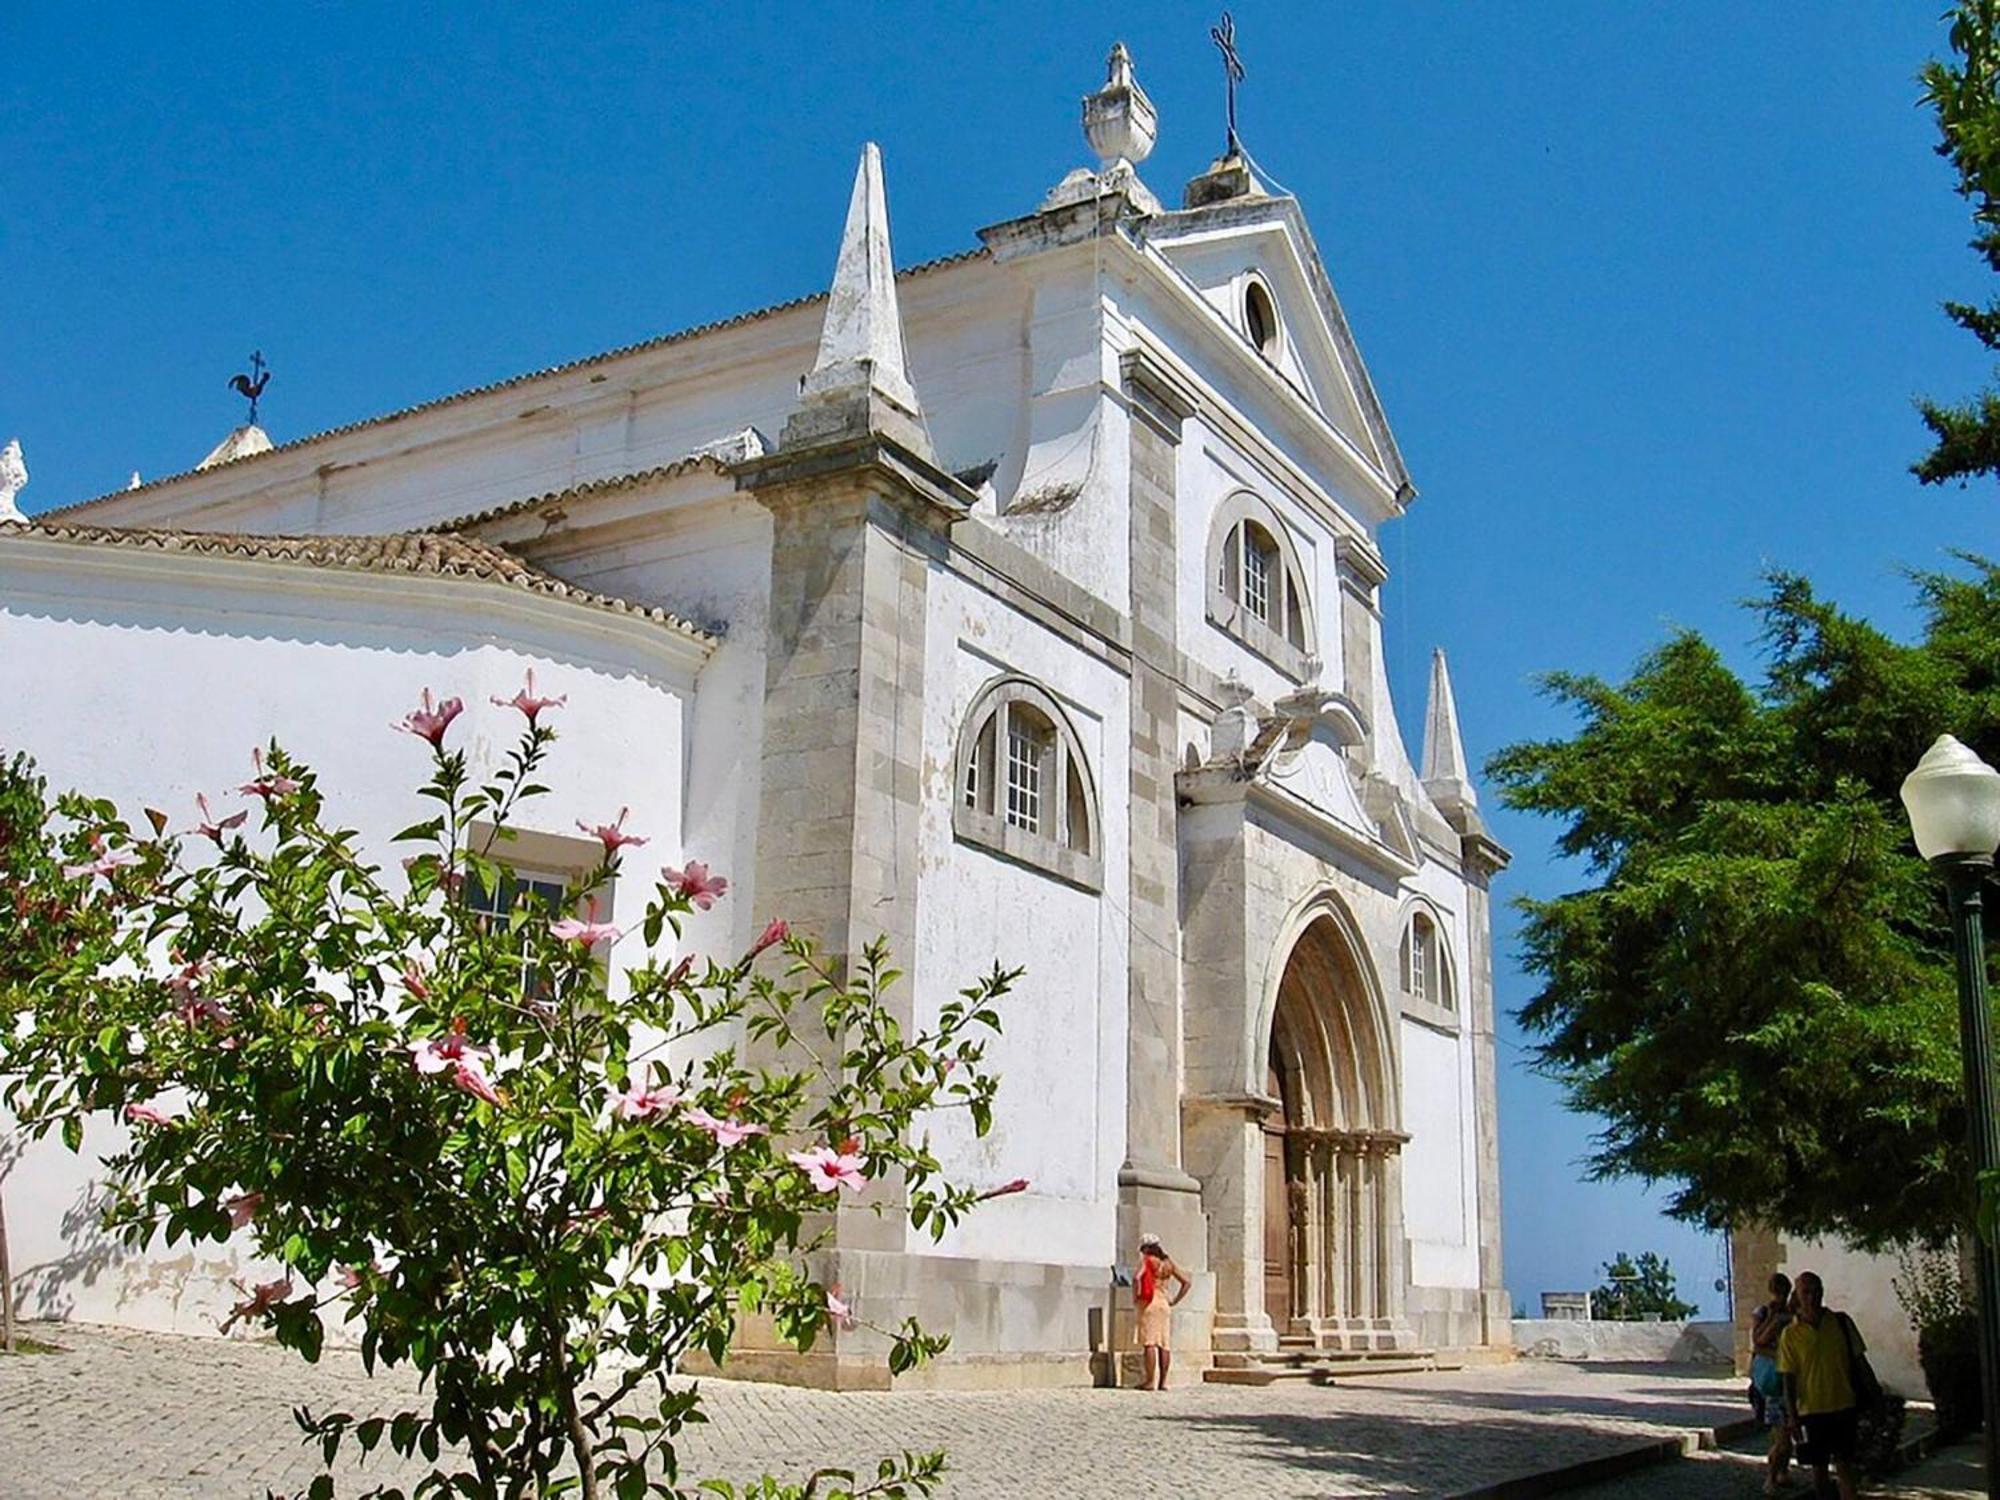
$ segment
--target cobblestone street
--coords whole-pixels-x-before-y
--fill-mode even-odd
[[[1519,1363],[1508,1367],[1379,1380],[1334,1388],[1185,1386],[1158,1396],[1111,1390],[833,1395],[779,1387],[707,1382],[709,1425],[689,1430],[682,1443],[683,1477],[801,1476],[820,1463],[865,1467],[900,1449],[948,1448],[953,1466],[947,1497],[1102,1497],[1450,1495],[1628,1447],[1637,1439],[1734,1420],[1742,1414],[1737,1383],[1672,1367]],[[37,1325],[30,1332],[63,1348],[58,1354],[0,1358],[0,1496],[7,1500],[153,1500],[157,1497],[254,1497],[302,1489],[316,1471],[292,1424],[292,1406],[393,1413],[414,1389],[406,1375],[368,1381],[352,1353],[330,1351],[317,1367],[267,1343],[148,1335],[76,1325]],[[376,1478],[407,1477],[421,1471],[378,1461],[365,1472]],[[1591,1494],[1642,1494],[1639,1475]],[[1727,1495],[1737,1466],[1709,1468]]]

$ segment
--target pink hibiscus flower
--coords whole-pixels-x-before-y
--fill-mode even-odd
[[[129,1122],[158,1126],[170,1126],[174,1120],[152,1105],[135,1103],[126,1105],[124,1112],[125,1117]]]
[[[288,1277],[257,1285],[245,1299],[234,1306],[229,1317],[220,1325],[221,1331],[227,1333],[236,1322],[261,1315],[286,1300],[293,1290],[292,1280]],[[244,1290],[242,1283],[234,1283],[239,1291]]]
[[[1017,1178],[979,1194],[975,1201],[986,1201],[1024,1192],[1030,1187],[1030,1180],[1026,1178]]]
[[[417,1071],[427,1075],[435,1075],[457,1067],[468,1061],[478,1065],[486,1050],[472,1044],[466,1038],[463,1017],[455,1020],[451,1031],[440,1037],[435,1037],[407,1044]]]
[[[462,700],[455,697],[433,704],[431,691],[427,688],[422,691],[420,708],[413,710],[400,722],[391,727],[427,740],[435,748],[441,748],[448,725],[464,710]]]
[[[185,964],[165,981],[175,998],[174,1015],[188,1025],[210,1025],[226,1027],[230,1019],[228,1011],[220,1002],[197,994],[197,986],[213,967],[203,961]]]
[[[709,867],[701,861],[690,860],[684,868],[662,867],[661,876],[676,892],[697,908],[704,911],[712,909],[715,900],[726,893],[729,883],[726,878],[711,873]]]
[[[237,788],[239,794],[259,796],[267,800],[275,796],[288,795],[300,789],[301,783],[288,776],[266,771],[262,748],[252,748],[253,764],[256,773],[253,780]]]
[[[787,923],[782,919],[773,919],[767,926],[745,955],[744,962],[749,962],[767,949],[786,940],[790,935]]]
[[[830,1146],[822,1146],[811,1151],[788,1153],[788,1159],[805,1173],[814,1186],[821,1192],[833,1192],[843,1184],[858,1191],[864,1184],[863,1172],[867,1159],[864,1155],[842,1151]]]
[[[624,832],[623,825],[630,810],[622,806],[614,823],[592,826],[578,819],[577,826],[579,830],[602,841],[607,857],[615,854],[619,848],[627,846],[641,846],[649,841],[646,837]]]
[[[211,839],[218,847],[222,846],[224,833],[243,825],[247,818],[247,812],[239,811],[227,817],[216,819],[205,794],[198,793],[195,798],[200,814],[200,820],[191,831]]]
[[[599,942],[616,943],[623,930],[609,923],[597,923],[596,918],[597,905],[594,898],[588,902],[588,919],[568,917],[551,923],[550,930],[559,940],[575,942],[585,947],[595,946]]]
[[[668,1083],[656,1088],[651,1085],[653,1066],[648,1064],[638,1079],[630,1082],[625,1090],[611,1090],[611,1102],[614,1114],[619,1118],[627,1121],[648,1119],[665,1113],[682,1099],[681,1091]]]
[[[210,1026],[220,1029],[226,1029],[231,1019],[230,1013],[222,1003],[211,998],[195,996],[176,1007],[175,1013],[178,1018],[190,1026]]]
[[[228,1215],[233,1229],[240,1229],[247,1226],[261,1207],[264,1195],[260,1192],[249,1192],[235,1195],[222,1201],[221,1206]]]
[[[75,879],[80,877],[109,876],[118,869],[137,864],[141,858],[136,851],[124,849],[110,850],[102,834],[92,834],[91,845],[96,857],[86,862],[65,866],[62,871],[64,879]]]
[[[490,699],[495,706],[512,707],[520,711],[532,726],[537,723],[539,713],[545,709],[566,705],[566,695],[555,697],[538,697],[535,693],[534,673],[532,667],[526,671],[526,686],[511,699],[494,698]]]
[[[688,1121],[712,1136],[721,1147],[731,1147],[752,1136],[767,1133],[767,1127],[731,1119],[718,1118],[699,1107],[691,1107],[684,1111],[684,1116]]]
[[[851,1330],[858,1326],[858,1319],[851,1307],[841,1296],[839,1285],[826,1289],[825,1302],[827,1312],[837,1327],[843,1330]]]
[[[505,1103],[504,1097],[486,1075],[483,1065],[476,1056],[464,1056],[457,1062],[452,1080],[455,1086],[476,1098],[497,1107]]]

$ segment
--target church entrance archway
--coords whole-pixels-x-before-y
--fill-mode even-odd
[[[1396,1347],[1409,1340],[1402,1322],[1403,1289],[1399,1114],[1389,1025],[1339,924],[1325,914],[1307,924],[1285,960],[1270,1029],[1267,1064],[1269,1105],[1263,1123],[1267,1157],[1263,1199],[1266,1311],[1281,1340],[1308,1340],[1321,1348],[1361,1350]]]

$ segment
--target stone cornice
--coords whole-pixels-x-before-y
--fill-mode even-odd
[[[1416,875],[1420,866],[1383,842],[1332,816],[1283,788],[1242,773],[1232,766],[1210,766],[1178,772],[1174,781],[1181,801],[1196,805],[1219,805],[1238,802],[1264,810],[1279,822],[1307,830],[1370,867],[1402,879]]]
[[[1180,441],[1182,423],[1199,410],[1198,396],[1176,372],[1142,344],[1126,350],[1120,359],[1120,369],[1132,398],[1130,409],[1150,421],[1171,441]]]
[[[1336,539],[1336,565],[1343,584],[1351,583],[1369,591],[1378,588],[1388,578],[1388,568],[1378,549],[1368,540],[1344,533]]]
[[[876,432],[852,438],[768,454],[730,466],[739,490],[749,492],[767,503],[796,488],[844,477],[862,477],[884,482],[900,495],[917,502],[933,521],[947,527],[969,515],[978,496],[962,481],[890,438]]]
[[[1511,865],[1511,852],[1483,831],[1466,834],[1462,840],[1463,854],[1467,864],[1483,878],[1489,879]]]

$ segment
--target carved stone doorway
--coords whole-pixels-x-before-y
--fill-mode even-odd
[[[1267,1156],[1264,1219],[1267,1312],[1279,1337],[1308,1338],[1320,1348],[1343,1350],[1392,1349],[1415,1343],[1403,1317],[1401,1142],[1389,1024],[1372,1004],[1345,937],[1330,919],[1320,918],[1302,933],[1286,961],[1269,1038],[1268,1095],[1283,1103],[1264,1123]],[[1280,1143],[1276,1171],[1268,1163],[1271,1142]],[[1279,1275],[1269,1269],[1274,1256],[1283,1268]]]

